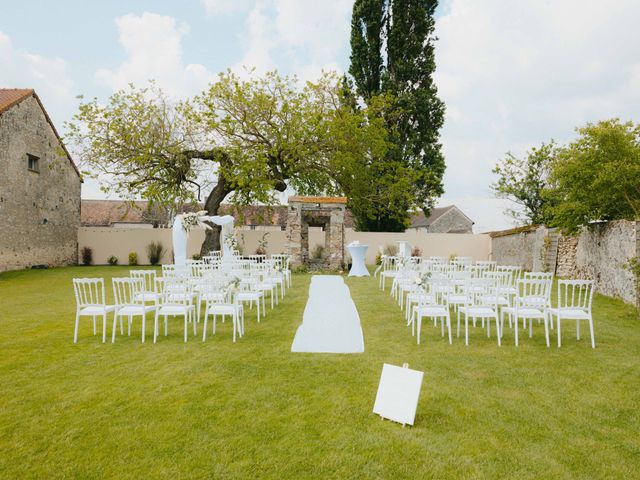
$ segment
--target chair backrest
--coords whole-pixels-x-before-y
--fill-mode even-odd
[[[465,299],[467,306],[491,306],[493,307],[497,305],[497,287],[495,279],[486,277],[470,277],[465,282],[462,291],[465,296]]]
[[[147,293],[156,293],[156,270],[130,270],[129,273],[131,278],[142,279],[144,286],[143,291]]]
[[[496,269],[497,263],[496,261],[484,260],[480,260],[482,261],[476,261],[475,263],[477,266],[484,267],[486,270],[493,271]]]
[[[388,255],[384,255],[381,257],[382,265],[382,271],[393,271],[398,269],[398,266],[397,257]]]
[[[558,280],[558,308],[563,309],[577,309],[584,310],[590,313],[591,311],[594,289],[594,282],[590,280]]]
[[[512,276],[511,272],[503,271],[485,271],[483,274],[485,278],[489,278],[493,279],[497,287],[499,292],[505,291],[508,287],[512,286],[512,281],[511,283]]]
[[[452,259],[451,263],[457,263],[463,265],[470,265],[474,262],[472,257],[464,256],[457,256]]]
[[[76,303],[78,307],[89,306],[102,306],[106,305],[106,300],[104,282],[104,278],[74,278],[73,281]]]
[[[441,264],[445,264],[449,261],[448,260],[446,257],[442,256],[430,256],[429,259],[431,262]]]
[[[516,306],[545,307],[547,306],[550,300],[550,287],[551,283],[546,279],[526,278],[517,281],[517,285],[515,301]]]
[[[161,285],[160,294],[161,292],[161,303],[164,305],[189,305],[191,302],[192,286],[188,279],[184,277],[167,277],[162,279],[158,278],[157,281],[158,285]]]
[[[116,306],[135,305],[141,305],[144,303],[139,294],[143,292],[145,287],[145,279],[142,277],[123,277],[119,278],[113,278],[112,281],[114,296],[114,302]]]
[[[527,279],[550,280],[554,280],[553,279],[554,274],[550,272],[525,272],[524,274],[524,278]]]

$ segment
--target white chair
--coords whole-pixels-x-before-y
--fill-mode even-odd
[[[248,302],[251,309],[254,303],[257,308],[257,322],[260,323],[261,307],[263,311],[265,310],[264,299],[264,293],[260,288],[260,281],[256,278],[249,278],[241,280],[239,290],[236,295],[237,301],[243,305]]]
[[[577,339],[580,340],[580,322],[585,319],[589,324],[592,348],[595,348],[594,327],[592,313],[592,304],[594,289],[593,281],[587,280],[558,280],[558,306],[549,310],[552,317],[556,315],[557,321],[557,329],[558,347],[561,347],[561,320],[576,320],[576,331]]]
[[[155,306],[158,303],[160,296],[156,289],[156,280],[157,276],[155,270],[130,270],[129,273],[131,278],[140,279],[143,281],[143,289],[138,293],[138,297],[142,299],[143,303],[152,302]]]
[[[120,324],[121,334],[123,334],[122,321],[122,316],[127,317],[128,321],[128,335],[131,335],[131,327],[133,318],[137,316],[141,316],[142,338],[144,344],[146,331],[146,315],[156,309],[156,305],[145,305],[144,298],[141,294],[145,286],[144,279],[127,277],[123,278],[112,278],[115,303],[115,309],[112,332],[112,343],[114,343],[116,330],[117,320],[120,319]]]
[[[491,279],[481,278],[470,278],[464,286],[463,292],[466,300],[466,304],[458,308],[457,323],[457,335],[460,336],[460,329],[461,313],[464,317],[465,327],[465,345],[468,345],[468,325],[470,318],[475,326],[477,319],[481,319],[483,328],[486,320],[487,333],[487,337],[490,337],[490,330],[491,320],[494,320],[497,333],[498,346],[501,346],[501,332],[499,320],[499,313],[496,301],[497,293],[497,288],[495,284]]]
[[[515,331],[515,342],[516,348],[519,344],[519,319],[522,319],[525,325],[527,318],[529,321],[529,334],[531,339],[533,333],[532,324],[532,319],[537,319],[542,320],[544,324],[546,345],[549,347],[549,329],[548,324],[549,306],[548,308],[550,294],[547,280],[533,279],[526,278],[517,281],[517,293],[514,300],[513,306],[502,308],[502,315],[507,314],[515,321],[513,323]],[[502,316],[501,321],[502,328],[504,324],[504,319]]]
[[[76,305],[76,314],[74,332],[74,343],[77,343],[79,320],[81,316],[91,316],[93,319],[93,330],[95,336],[96,334],[96,317],[102,316],[103,320],[103,330],[102,341],[106,343],[107,313],[114,311],[114,305],[106,305],[106,298],[103,278],[74,278],[73,282]]]
[[[397,276],[398,271],[397,258],[392,256],[383,255],[381,259],[381,267],[379,283],[379,287],[383,290],[385,289],[385,282],[386,278],[393,279]]]
[[[417,344],[420,344],[421,329],[422,323],[422,318],[432,318],[435,325],[439,319],[441,323],[441,333],[444,338],[445,332],[445,324],[448,332],[448,340],[450,345],[452,342],[450,312],[449,308],[444,302],[441,295],[434,292],[432,283],[428,282],[425,286],[424,293],[426,294],[420,298],[420,302],[413,310],[410,323],[412,327],[412,335],[416,335],[416,323],[417,325]]]
[[[423,283],[419,284],[415,283],[411,287],[411,288],[406,297],[405,312],[405,318],[408,324],[410,323],[413,312],[416,306],[421,303],[428,303],[436,301],[431,294],[426,293],[425,286]]]
[[[159,333],[158,320],[160,315],[164,316],[165,336],[168,334],[168,315],[173,317],[180,316],[184,317],[184,341],[187,342],[188,332],[188,323],[193,322],[194,337],[196,334],[196,327],[195,308],[192,302],[195,295],[191,290],[189,281],[184,278],[176,277],[174,278],[166,278],[161,282],[162,287],[160,304],[156,310],[154,325],[154,342],[155,344]]]
[[[222,299],[212,298],[206,301],[202,342],[206,341],[208,319],[209,315],[213,315],[213,326],[212,331],[215,335],[216,327],[216,323],[217,315],[222,316],[224,322],[224,317],[228,315],[232,317],[233,323],[233,342],[236,343],[236,334],[241,338],[244,334],[244,312],[242,304],[238,300],[235,294],[235,287],[229,284]]]

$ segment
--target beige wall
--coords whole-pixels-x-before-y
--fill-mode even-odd
[[[419,232],[393,233],[356,232],[346,228],[346,244],[356,240],[369,246],[366,259],[367,263],[373,264],[379,248],[388,245],[396,245],[397,240],[406,240],[413,247],[417,246],[421,249],[423,256],[438,255],[448,256],[453,254],[473,257],[475,260],[488,259],[490,250],[490,237],[486,235],[460,234],[427,234]],[[145,229],[102,227],[79,227],[79,249],[85,246],[92,247],[94,264],[106,264],[109,257],[114,254],[121,264],[127,264],[129,252],[137,252],[140,264],[148,263],[146,247],[151,241],[161,241],[167,250],[162,263],[172,263],[171,238],[171,229]],[[265,232],[243,230],[236,233],[244,255],[254,253]],[[269,232],[265,238],[268,243],[267,253],[278,253],[285,252],[286,232],[282,231]],[[196,228],[190,233],[188,243],[188,256],[198,252],[204,237],[204,230]],[[324,244],[324,232],[314,229],[310,234],[310,247],[312,250],[315,244]]]

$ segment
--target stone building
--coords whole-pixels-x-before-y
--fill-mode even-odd
[[[80,208],[81,176],[36,93],[31,89],[0,89],[0,207],[0,271],[24,268],[39,265],[59,266],[77,263],[78,247],[78,229],[80,221]]]
[[[287,252],[290,256],[292,265],[307,265],[313,268],[322,268],[339,269],[343,268],[345,261],[344,251],[345,247],[345,228],[344,223],[347,199],[343,197],[313,197],[291,196],[288,201],[287,236]],[[309,227],[319,227],[325,232],[324,253],[318,258],[311,258],[309,250]]]
[[[457,207],[454,204],[449,206],[432,208],[427,218],[422,211],[411,216],[411,223],[408,230],[426,233],[472,233],[474,222]]]

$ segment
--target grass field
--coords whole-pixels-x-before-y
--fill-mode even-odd
[[[596,350],[591,349],[587,337],[576,342],[574,328],[565,326],[562,349],[545,347],[542,326],[535,327],[533,340],[524,334],[519,349],[513,346],[513,332],[507,331],[501,348],[479,328],[471,330],[469,348],[458,338],[449,346],[431,324],[424,328],[421,346],[416,344],[388,293],[381,294],[374,279],[347,280],[360,314],[365,340],[364,355],[291,354],[290,347],[304,308],[310,276],[297,274],[285,300],[258,325],[253,311],[247,318],[245,338],[232,344],[230,322],[220,325],[216,335],[183,343],[181,320],[170,321],[169,336],[141,345],[139,323],[135,323],[132,337],[117,335],[115,344],[102,344],[86,317],[81,325],[78,345],[72,343],[75,306],[71,281],[73,276],[95,276],[112,277],[126,274],[127,267],[80,267],[38,271],[11,272],[0,275],[0,479],[292,478],[391,478],[532,478],[638,478],[640,474],[640,324],[634,309],[616,300],[595,296]],[[382,363],[408,364],[426,372],[415,427],[406,429],[371,414]]]

